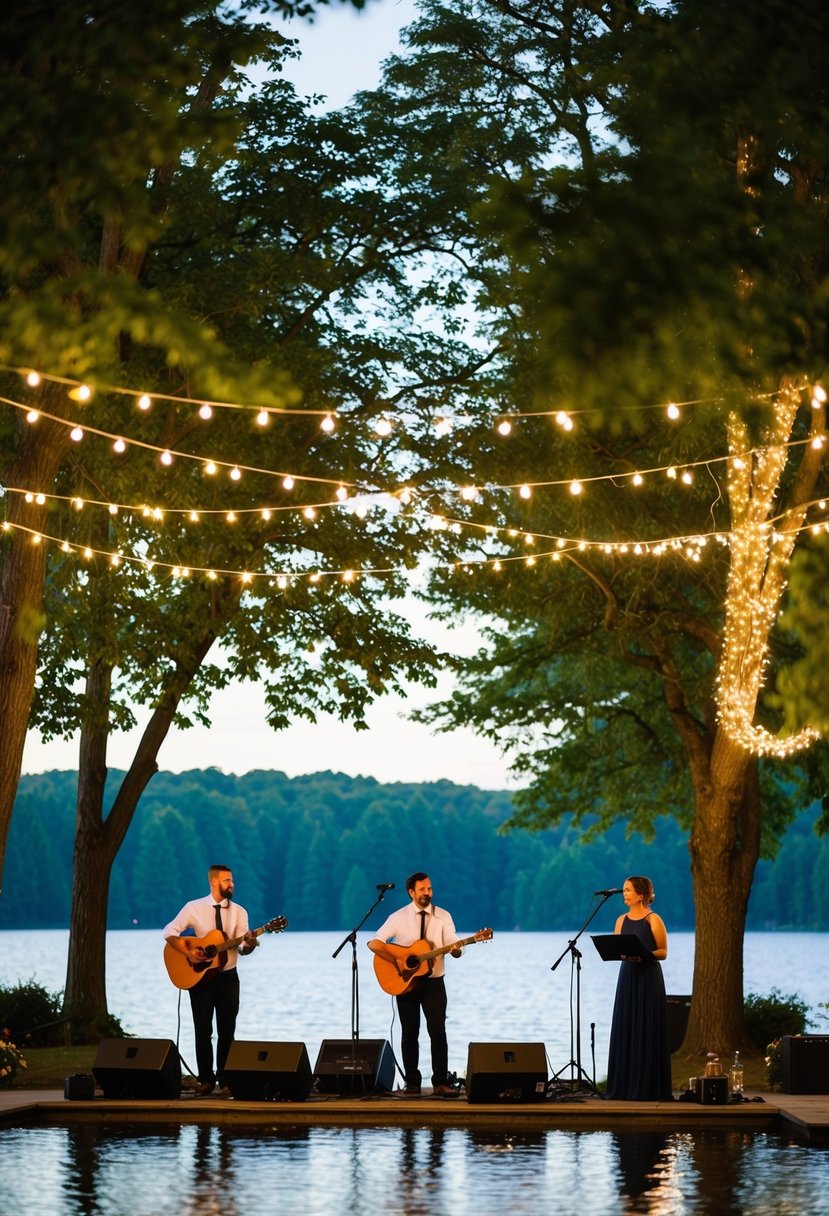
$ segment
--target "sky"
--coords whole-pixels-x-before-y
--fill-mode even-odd
[[[323,718],[315,725],[301,723],[277,733],[266,726],[263,699],[256,684],[239,684],[216,695],[211,703],[211,728],[172,730],[159,751],[159,768],[175,772],[212,767],[237,775],[254,769],[277,769],[291,777],[330,769],[353,776],[371,776],[382,782],[428,782],[443,779],[488,789],[515,788],[505,760],[494,746],[464,730],[440,734],[406,720],[411,710],[449,692],[452,685],[444,678],[436,692],[412,686],[406,698],[385,696],[368,713],[369,730],[359,732],[333,718]],[[288,64],[285,72],[301,94],[323,93],[331,107],[342,106],[357,90],[374,88],[379,82],[381,62],[399,49],[398,32],[415,17],[415,0],[370,0],[364,11],[337,5],[322,9],[312,25],[293,22],[284,32],[301,40],[302,59]],[[30,731],[24,755],[24,773],[77,769],[77,739],[44,743]],[[427,622],[421,605],[411,605],[411,617],[416,628],[435,643],[465,655],[477,646],[477,630],[469,625],[447,637],[446,629]],[[108,756],[109,768],[126,768],[131,762],[140,731],[112,736]],[[138,712],[142,728],[149,715]]]

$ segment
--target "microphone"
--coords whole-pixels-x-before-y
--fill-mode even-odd
[[[607,897],[624,893],[622,888],[611,888],[610,889],[606,889],[595,891],[593,895]]]
[[[394,889],[395,885],[392,881],[389,883],[382,883],[376,885],[376,889],[381,892],[384,892],[391,889]]]

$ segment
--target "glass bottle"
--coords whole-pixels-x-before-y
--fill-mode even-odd
[[[708,1052],[704,1072],[705,1077],[714,1076],[719,1076],[723,1075],[720,1063],[719,1056],[714,1052]]]
[[[743,1093],[744,1070],[740,1057],[739,1051],[735,1051],[734,1059],[730,1069],[729,1075],[731,1095],[742,1097]]]

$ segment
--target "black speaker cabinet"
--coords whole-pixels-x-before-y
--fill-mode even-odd
[[[234,1098],[252,1101],[270,1101],[279,1100],[304,1101],[311,1091],[312,1077],[307,1049],[303,1042],[236,1041],[231,1044],[224,1070],[224,1079]]]
[[[314,1069],[318,1091],[323,1093],[356,1094],[379,1091],[391,1091],[394,1085],[395,1063],[390,1044],[387,1040],[323,1040]]]
[[[670,1051],[672,1055],[681,1048],[687,1029],[691,1004],[691,995],[667,995],[666,999],[667,1005],[668,1028]]]
[[[829,1094],[829,1036],[811,1035],[787,1036],[781,1038],[782,1090],[787,1093],[812,1094]]]
[[[477,1043],[469,1042],[466,1081],[467,1098],[470,1103],[529,1102],[542,1101],[545,1096],[548,1073],[545,1047],[543,1043]]]
[[[106,1098],[135,1099],[159,1099],[179,1097],[181,1092],[181,1071],[179,1055],[174,1042],[164,1039],[124,1039],[106,1038],[101,1040],[91,1072]]]

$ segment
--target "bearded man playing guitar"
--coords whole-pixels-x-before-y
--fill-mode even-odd
[[[237,956],[251,953],[259,944],[255,933],[250,931],[247,912],[232,901],[234,885],[232,872],[228,866],[216,864],[208,868],[210,895],[187,903],[163,931],[167,946],[184,956],[199,978],[189,989],[194,1027],[198,1078],[197,1096],[205,1096],[215,1089],[217,1077],[220,1087],[224,1087],[223,1072],[229,1049],[234,1037],[239,1004],[239,983],[236,965]],[[226,938],[237,939],[242,943],[237,950],[235,942],[225,950],[205,948],[199,939],[217,935],[219,929]],[[214,1015],[216,1020],[217,1040],[215,1074],[212,1039]],[[188,930],[196,933],[195,937],[186,935]]]
[[[368,944],[375,956],[402,969],[414,943],[425,943],[426,949],[439,950],[424,974],[414,979],[396,998],[401,1028],[401,1047],[405,1079],[405,1094],[420,1095],[422,1077],[419,1068],[419,1035],[421,1009],[424,1015],[431,1044],[433,1094],[445,1097],[458,1097],[448,1080],[448,1048],[445,1028],[447,1001],[444,979],[444,953],[459,957],[463,951],[452,918],[446,910],[432,905],[432,882],[426,873],[416,872],[407,879],[406,887],[412,901],[407,906],[391,914]]]

